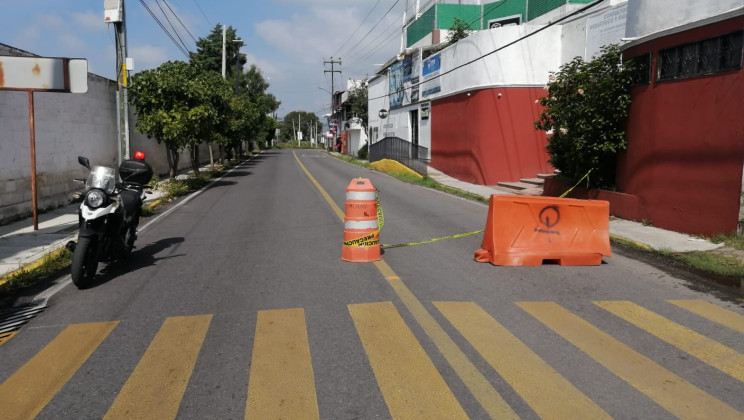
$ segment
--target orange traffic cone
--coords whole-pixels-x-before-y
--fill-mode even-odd
[[[376,188],[372,184],[369,179],[358,178],[351,181],[346,190],[345,221],[344,240],[342,250],[342,260],[352,262],[369,262],[381,260],[381,252],[379,240],[379,224],[377,214]]]

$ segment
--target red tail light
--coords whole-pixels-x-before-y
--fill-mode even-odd
[[[136,151],[134,155],[134,158],[138,160],[144,160],[145,158],[145,153],[141,151]]]

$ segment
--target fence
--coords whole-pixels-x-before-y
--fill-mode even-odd
[[[429,159],[429,149],[425,147],[419,146],[397,137],[386,137],[370,145],[369,152],[369,161],[373,162],[385,159],[389,159],[394,160],[404,165],[425,177],[427,174],[427,162]]]

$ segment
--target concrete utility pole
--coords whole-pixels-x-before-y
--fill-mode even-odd
[[[334,65],[336,64],[341,65],[341,58],[338,59],[338,61],[334,61],[332,56],[330,61],[324,61],[324,65],[331,64],[331,70],[324,70],[324,73],[331,73],[332,81],[330,95],[331,93],[330,112],[332,120],[334,113],[334,105],[333,101],[334,97],[334,73],[341,73],[341,70],[334,70]],[[336,137],[335,133],[333,139],[335,144]]]
[[[106,10],[106,22],[113,23],[115,27],[115,44],[117,55],[116,69],[118,90],[117,95],[117,105],[119,141],[118,154],[119,164],[124,160],[130,158],[129,141],[128,95],[128,70],[126,66],[127,57],[126,25],[125,0],[114,1],[108,0],[103,3]]]
[[[222,25],[222,74],[223,80],[226,76],[226,25]]]

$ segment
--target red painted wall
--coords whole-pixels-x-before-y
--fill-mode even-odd
[[[469,96],[465,93],[432,102],[431,121],[431,166],[463,181],[486,185],[493,185],[505,181],[517,181],[521,178],[533,178],[539,173],[553,173],[553,168],[549,163],[545,146],[547,142],[545,133],[534,129],[534,122],[538,120],[542,107],[534,102],[546,94],[542,88],[522,88],[510,87],[472,91]]]
[[[652,83],[634,88],[627,128],[628,150],[619,156],[617,186],[620,192],[639,196],[641,204],[641,211],[655,226],[681,232],[703,234],[730,233],[737,229],[742,182],[742,170],[744,163],[744,71],[740,70],[674,81],[655,82],[657,54],[659,50],[741,29],[744,25],[744,16],[655,40],[628,49],[624,55],[628,58],[652,51]]]

